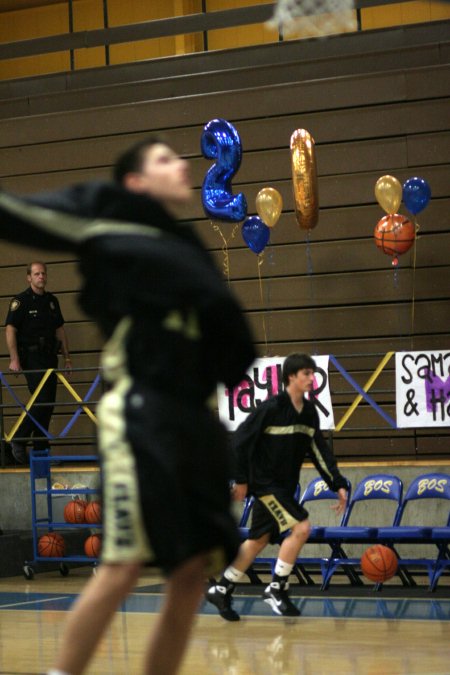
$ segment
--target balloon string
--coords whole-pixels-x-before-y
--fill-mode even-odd
[[[417,248],[417,235],[419,231],[420,227],[418,223],[416,218],[414,218],[413,222],[415,226],[415,234],[413,248],[413,269],[412,292],[411,319],[411,349],[413,349],[414,343],[414,333],[415,311],[415,294],[416,272]]]
[[[235,224],[233,228],[230,236],[228,240],[225,237],[219,225],[211,221],[212,226],[215,231],[218,232],[222,240],[222,246],[221,248],[223,256],[223,273],[225,277],[226,275],[228,285],[230,285],[230,269],[229,260],[228,243],[233,239],[235,235],[237,230],[238,224]]]
[[[307,273],[309,280],[309,293],[310,307],[312,308],[315,303],[314,299],[315,295],[314,289],[313,272],[312,248],[311,239],[311,229],[308,229],[306,233],[306,245],[307,267]],[[314,338],[312,345],[312,350],[314,354],[318,353],[317,343]]]
[[[307,252],[307,271],[308,275],[312,275],[313,273],[312,250],[311,252],[310,230],[311,229],[308,229],[306,234]]]
[[[394,258],[395,262],[394,264],[393,262],[394,267],[393,268],[394,272],[393,277],[393,284],[395,289],[397,289],[398,288],[399,274],[398,272],[400,264],[398,258]]]
[[[272,315],[271,316],[272,300],[272,290],[271,286],[272,282],[272,272],[273,271],[269,270],[269,275],[265,278],[266,294],[266,305],[269,309],[268,322],[267,332],[268,332],[267,338],[270,342],[271,325]],[[272,246],[269,244],[265,251],[267,253],[268,265],[273,268],[275,264],[274,254]],[[269,349],[268,356],[271,356],[271,349]]]
[[[267,355],[268,351],[267,331],[266,330],[265,313],[262,282],[261,273],[261,266],[264,261],[264,255],[265,254],[261,253],[257,255],[258,261],[257,259],[258,276],[259,284],[260,298],[262,310],[262,322],[263,328],[264,342],[265,348],[264,355]]]
[[[311,233],[309,229],[306,234],[306,238],[307,248],[306,250],[307,254],[307,272],[309,279],[309,290],[311,306],[313,305],[314,297],[313,274],[312,249],[310,237]]]

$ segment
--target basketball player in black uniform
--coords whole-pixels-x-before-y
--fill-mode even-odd
[[[237,558],[225,571],[218,583],[212,584],[206,594],[206,599],[217,607],[221,616],[228,621],[237,621],[240,617],[233,608],[231,596],[235,586],[260,552],[268,543],[280,543],[280,551],[276,564],[272,581],[264,591],[263,597],[276,615],[297,616],[300,612],[288,596],[288,579],[301,549],[308,538],[310,530],[307,511],[294,499],[301,466],[306,457],[310,459],[330,488],[338,493],[338,503],[333,507],[337,513],[343,513],[347,500],[347,482],[338,469],[333,455],[320,431],[318,414],[313,403],[303,395],[312,389],[316,364],[309,355],[295,353],[288,356],[283,363],[283,381],[285,391],[265,401],[238,427],[233,438],[237,459],[235,498],[242,501],[249,493],[256,497],[249,537],[241,546]],[[280,542],[281,534],[290,533]]]
[[[99,446],[102,463],[104,531],[101,566],[78,600],[68,620],[53,673],[78,675],[84,670],[98,642],[118,606],[137,581],[142,565],[151,560],[168,574],[166,600],[145,654],[143,672],[150,674],[175,674],[181,661],[209,571],[231,562],[238,549],[238,532],[229,507],[229,469],[225,432],[206,402],[220,380],[228,386],[237,385],[255,356],[251,338],[239,307],[190,226],[176,223],[172,213],[177,205],[190,199],[192,193],[187,163],[166,144],[152,138],[128,150],[116,163],[115,183],[89,183],[23,200],[0,193],[0,229],[3,237],[18,243],[73,251],[79,258],[84,283],[81,293],[81,306],[98,324],[107,340],[102,357],[104,376],[111,386],[99,404]]]

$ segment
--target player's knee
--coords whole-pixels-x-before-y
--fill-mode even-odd
[[[311,530],[311,525],[308,519],[300,522],[295,525],[292,531],[295,537],[304,542],[309,538]]]
[[[206,573],[208,560],[207,556],[202,554],[194,557],[184,562],[171,574],[170,579],[172,586],[176,587],[179,583],[185,590],[186,587],[193,588],[202,586],[207,575]]]
[[[133,586],[139,577],[141,567],[141,563],[122,563],[120,564],[103,564],[100,568],[97,576],[106,577],[111,586],[126,589]]]
[[[254,553],[257,554],[269,543],[270,538],[268,534],[266,534],[261,537],[257,539],[248,540],[248,543]]]

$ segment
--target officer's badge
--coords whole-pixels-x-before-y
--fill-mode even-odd
[[[53,301],[51,301],[50,303],[50,307],[53,311],[54,310],[56,309],[55,305]]]
[[[20,301],[17,299],[15,298],[11,301],[10,306],[10,311],[14,311],[17,310],[20,305]]]

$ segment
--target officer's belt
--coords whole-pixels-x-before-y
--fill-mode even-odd
[[[32,353],[42,352],[49,353],[57,353],[57,341],[50,338],[39,338],[37,342],[29,343],[19,343],[19,350]]]

